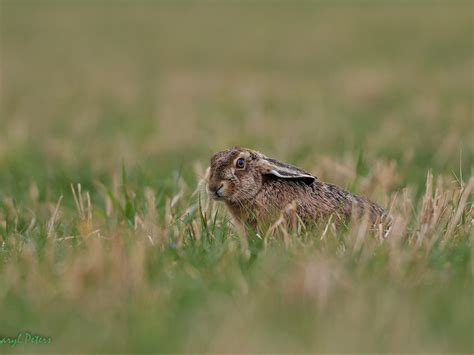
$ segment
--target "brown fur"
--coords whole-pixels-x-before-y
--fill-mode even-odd
[[[256,151],[243,148],[234,148],[229,150],[216,153],[211,159],[210,173],[208,181],[208,191],[213,199],[224,201],[228,209],[235,219],[244,224],[256,227],[260,223],[270,224],[283,214],[289,222],[293,222],[300,218],[303,222],[315,222],[333,215],[339,220],[350,218],[355,210],[361,219],[366,213],[372,223],[382,219],[386,214],[382,208],[368,199],[357,196],[337,186],[319,181],[317,178],[303,170],[267,157]],[[236,165],[238,159],[245,159],[245,168],[239,169]]]

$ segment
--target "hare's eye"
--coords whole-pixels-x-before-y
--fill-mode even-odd
[[[236,162],[235,165],[236,163],[236,168],[241,169],[243,169],[245,166],[245,160],[243,158],[239,158]]]

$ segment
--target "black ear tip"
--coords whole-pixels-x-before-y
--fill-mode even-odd
[[[302,179],[307,185],[311,185],[316,181],[316,177],[312,177],[308,176]]]

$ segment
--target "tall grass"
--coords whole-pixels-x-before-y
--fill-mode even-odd
[[[12,200],[4,199],[0,216],[0,230],[2,237],[0,280],[1,284],[2,332],[26,328],[52,336],[53,342],[46,351],[92,350],[104,345],[108,351],[295,351],[469,351],[472,345],[472,264],[471,253],[473,213],[472,200],[474,177],[462,186],[428,174],[424,198],[417,204],[405,190],[391,198],[392,226],[386,239],[376,231],[370,233],[360,225],[343,232],[330,222],[319,231],[277,232],[263,237],[253,236],[244,244],[219,207],[204,199],[191,198],[192,188],[181,181],[176,193],[158,202],[158,194],[152,188],[132,189],[125,178],[116,186],[98,186],[100,198],[92,203],[89,191],[83,191],[80,185],[73,185],[67,199],[74,200],[74,208],[62,206],[63,198],[42,202],[33,199],[28,207],[16,205]]]

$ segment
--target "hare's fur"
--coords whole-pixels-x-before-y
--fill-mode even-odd
[[[373,223],[380,221],[385,217],[386,213],[379,205],[365,198],[353,194],[335,185],[322,182],[313,175],[301,169],[267,157],[258,151],[242,148],[234,148],[225,151],[219,152],[212,157],[208,179],[208,192],[213,199],[223,201],[234,218],[239,222],[245,225],[255,226],[260,223],[270,223],[283,214],[289,222],[300,220],[304,222],[315,222],[333,215],[340,220],[352,217],[362,218],[366,216]]]

